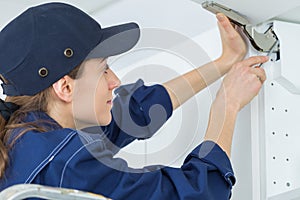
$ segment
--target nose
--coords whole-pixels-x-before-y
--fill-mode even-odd
[[[109,76],[108,81],[109,89],[112,90],[120,86],[121,85],[121,81],[120,80],[114,72],[110,69],[108,70]]]

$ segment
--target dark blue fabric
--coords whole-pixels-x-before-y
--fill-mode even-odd
[[[229,159],[219,146],[212,142],[206,141],[194,149],[185,160],[183,165],[179,168],[155,166],[151,166],[140,169],[133,169],[129,168],[123,159],[113,158],[115,151],[110,149],[111,143],[105,136],[112,139],[112,144],[117,144],[122,147],[135,138],[131,134],[122,133],[122,129],[109,126],[105,129],[110,133],[102,134],[90,133],[68,129],[59,129],[45,133],[29,132],[19,139],[11,153],[11,165],[6,172],[6,179],[2,179],[0,185],[1,190],[11,185],[22,183],[33,183],[58,187],[71,188],[98,193],[113,199],[125,199],[129,200],[144,199],[169,199],[173,200],[180,199],[190,199],[225,200],[230,198],[232,185],[234,184],[235,180]],[[163,87],[157,85],[149,87],[142,86],[138,87],[132,95],[134,99],[130,98],[130,105],[135,112],[133,116],[138,116],[135,121],[139,119],[140,125],[147,125],[148,113],[144,109],[151,106],[151,101],[155,104],[160,103],[165,108],[168,116],[172,114],[171,103],[168,95]],[[37,115],[43,119],[50,118],[45,114]],[[29,120],[36,119],[37,114],[32,114]],[[144,137],[149,137],[153,134],[151,131]],[[123,144],[121,140],[127,141]],[[149,92],[155,90],[155,93]]]
[[[121,86],[115,91],[116,97],[113,103],[112,113],[113,119],[109,126],[101,127],[93,127],[85,128],[84,131],[90,133],[99,133],[104,132],[107,138],[118,148],[124,147],[136,139],[143,139],[150,138],[168,119],[172,115],[173,109],[167,92],[162,85],[149,86],[145,86],[143,81],[140,79],[135,83]],[[160,108],[153,112],[150,111],[152,107]],[[163,98],[158,98],[160,94]]]

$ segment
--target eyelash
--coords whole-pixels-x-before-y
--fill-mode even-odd
[[[109,67],[107,64],[104,71],[105,74],[109,73],[106,71],[110,68]]]

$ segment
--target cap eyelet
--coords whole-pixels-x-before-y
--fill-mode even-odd
[[[46,77],[48,74],[48,69],[44,67],[40,68],[38,72],[41,77]]]
[[[73,50],[71,48],[67,48],[64,50],[64,54],[67,58],[71,58],[73,55]]]

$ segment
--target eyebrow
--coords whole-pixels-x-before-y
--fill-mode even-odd
[[[106,57],[102,59],[100,63],[105,62],[103,61],[107,61],[108,57]]]
[[[98,69],[100,73],[104,73],[105,71],[109,69],[109,65],[107,63],[104,67],[102,66],[101,65],[102,62],[100,62]],[[101,66],[101,67],[100,68],[100,66]]]

